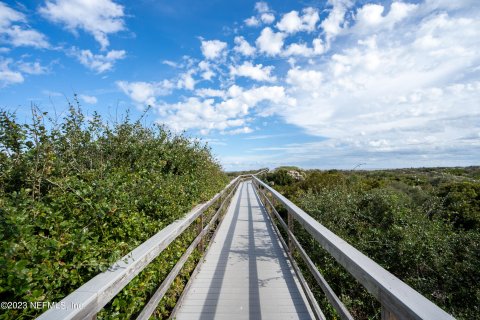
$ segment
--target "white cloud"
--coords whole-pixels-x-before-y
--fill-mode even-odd
[[[245,24],[250,27],[255,27],[260,25],[260,21],[254,16],[251,17],[244,20]]]
[[[216,59],[222,56],[227,47],[227,43],[217,40],[212,40],[204,41],[206,40],[201,40],[201,50],[206,59],[210,59],[211,60]]]
[[[260,52],[262,52],[272,56],[277,55],[281,53],[284,42],[286,35],[280,32],[277,33],[273,32],[271,28],[267,27],[262,30],[262,31],[260,36],[256,39],[256,44]]]
[[[446,0],[425,0],[423,4],[426,10],[430,11],[441,10],[452,10],[470,8],[476,8],[474,7],[479,4],[477,0],[458,0],[454,1]]]
[[[308,47],[305,43],[291,43],[282,53],[283,56],[300,56],[309,57],[313,55],[313,49]]]
[[[33,75],[38,75],[48,73],[49,71],[48,67],[42,66],[39,61],[32,62],[28,62],[23,60],[15,61],[9,58],[7,59],[0,57],[0,88],[13,84],[23,83],[25,81],[24,74]]]
[[[193,74],[194,72],[195,71],[191,70],[180,75],[180,79],[177,82],[177,88],[180,89],[194,90],[196,82],[193,78]]]
[[[256,2],[255,6],[255,10],[259,13],[267,13],[271,10],[270,9],[267,3],[262,1],[260,2]]]
[[[287,57],[292,56],[297,56],[310,57],[323,54],[325,51],[325,47],[322,40],[319,38],[317,38],[312,41],[312,47],[308,47],[306,43],[293,43],[288,46],[280,55]]]
[[[114,50],[108,51],[106,55],[98,54],[94,54],[89,50],[80,50],[73,48],[71,52],[80,62],[82,64],[88,68],[98,73],[102,73],[111,70],[114,66],[117,61],[125,58],[126,54],[125,50]]]
[[[243,127],[231,130],[223,131],[219,132],[222,134],[227,135],[229,135],[246,134],[254,132],[254,130],[247,126],[245,126]]]
[[[196,95],[203,98],[210,97],[217,97],[221,98],[225,97],[225,93],[223,90],[219,90],[210,88],[201,88],[203,89],[199,89],[195,90]]]
[[[17,64],[18,69],[23,72],[28,74],[37,75],[44,74],[49,72],[49,68],[45,66],[42,66],[39,61],[34,62],[30,62],[20,61]]]
[[[78,97],[83,101],[88,104],[97,104],[98,101],[96,97],[94,96],[86,95],[82,94]]]
[[[39,48],[47,48],[50,46],[45,35],[33,29],[29,28],[26,24],[27,20],[24,14],[9,7],[1,1],[0,3],[0,42],[6,43],[15,47],[28,46]]]
[[[116,84],[121,90],[135,102],[143,106],[148,105],[153,106],[157,104],[157,97],[166,95],[170,94],[174,87],[173,83],[167,80],[164,80],[160,82],[139,82],[117,81]]]
[[[262,13],[260,17],[261,21],[266,24],[270,24],[274,22],[275,21],[275,17],[274,14],[270,13]]]
[[[387,15],[383,16],[384,10],[385,10],[384,6],[376,4],[367,4],[358,10],[356,16],[356,22],[355,29],[361,32],[365,32],[371,29],[379,30],[385,28],[392,29],[394,25],[404,19],[416,9],[417,9],[418,5],[399,2],[393,2]]]
[[[308,92],[315,96],[315,93],[321,89],[321,85],[323,76],[321,72],[313,70],[302,70],[298,68],[293,68],[288,71],[286,81],[291,87],[292,91],[300,90],[304,92]]]
[[[212,70],[212,66],[210,62],[206,61],[201,61],[198,65],[199,68],[202,73],[201,72],[201,77],[205,80],[209,80],[209,81],[216,75],[214,71]]]
[[[276,25],[279,30],[291,34],[293,34],[301,31],[312,32],[315,30],[316,25],[319,20],[319,15],[317,10],[311,7],[303,9],[303,14],[301,17],[297,11],[292,11],[284,15],[280,21]]]
[[[257,11],[257,16],[251,16],[251,17],[244,20],[245,24],[250,27],[256,27],[261,25],[261,23],[268,24],[272,24],[275,20],[275,16],[270,8],[266,2],[257,2],[255,5],[255,11]]]
[[[265,66],[265,67],[261,64],[253,65],[250,61],[245,61],[242,65],[238,66],[230,66],[230,75],[233,77],[237,76],[238,77],[247,77],[257,81],[261,81],[272,82],[276,81],[276,77],[271,74],[274,68],[273,66]]]
[[[250,118],[249,113],[261,103],[282,104],[286,98],[284,88],[279,86],[264,86],[245,90],[238,86],[234,85],[229,88],[227,92],[223,96],[222,100],[217,102],[211,98],[202,99],[198,97],[194,97],[186,98],[184,101],[172,104],[160,104],[155,107],[160,116],[160,120],[169,126],[174,130],[178,131],[185,130],[197,130],[202,134],[207,134],[213,130],[226,133],[232,130],[239,130],[231,133],[245,133],[251,129],[245,129],[246,125]]]
[[[449,155],[452,159],[457,150],[471,160],[480,154],[480,112],[478,108],[480,99],[480,22],[476,18],[480,13],[478,3],[465,0],[451,5],[443,0],[410,3],[394,2],[390,5],[368,4],[355,8],[350,0],[329,0],[331,7],[322,22],[313,17],[311,25],[302,22],[303,13],[284,15],[280,22],[282,32],[271,27],[264,28],[256,38],[256,49],[245,40],[246,35],[237,35],[234,40],[232,57],[227,57],[226,46],[213,55],[217,58],[194,63],[183,71],[194,69],[199,78],[206,72],[214,70],[218,77],[209,83],[209,88],[197,89],[176,103],[159,102],[159,94],[152,91],[139,100],[152,99],[160,121],[169,125],[175,130],[190,130],[202,133],[237,134],[257,128],[256,123],[280,119],[319,139],[314,143],[277,146],[268,150],[270,156],[263,158],[259,153],[263,150],[254,150],[254,157],[273,163],[295,162],[300,163],[322,163],[334,168],[343,165],[350,169],[350,163],[383,161],[388,164],[402,165],[400,159],[425,159],[425,165],[433,165]],[[252,84],[236,77],[246,77],[259,81],[276,81],[277,86],[241,87],[234,82]],[[320,25],[321,29],[310,35],[285,39],[300,31],[314,30]],[[243,56],[264,60],[246,62]],[[254,17],[261,23],[261,12]]]
[[[163,60],[162,63],[171,67],[176,68],[178,67],[178,64],[172,61],[168,60]]]
[[[328,15],[320,24],[325,34],[326,42],[328,47],[333,39],[343,31],[345,20],[345,15],[349,7],[353,4],[351,0],[328,0],[328,3],[333,6]]]
[[[63,24],[67,30],[75,33],[80,29],[93,35],[94,39],[101,45],[102,51],[108,47],[109,43],[108,35],[116,33],[125,29],[124,20],[124,7],[111,0],[47,0],[44,6],[39,8],[39,12],[47,19],[55,23]]]
[[[7,5],[2,2],[0,2],[0,28],[6,28],[12,25],[13,23],[18,22],[26,22],[26,18],[25,18],[24,14],[13,9],[7,6]]]
[[[236,36],[234,40],[234,41],[236,45],[234,48],[234,51],[240,53],[245,56],[252,56],[255,52],[256,51],[255,47],[251,46],[242,36]]]
[[[440,159],[442,154],[452,154],[452,145],[461,149],[472,145],[480,146],[480,139],[474,140],[468,137],[478,137],[480,118],[478,103],[480,99],[480,83],[478,79],[480,62],[480,41],[476,30],[480,30],[480,22],[473,18],[464,17],[461,13],[454,14],[427,12],[419,22],[405,23],[406,18],[392,25],[381,21],[381,25],[395,30],[383,32],[373,28],[368,36],[364,34],[349,34],[344,49],[332,55],[328,60],[318,61],[314,64],[291,68],[287,75],[287,94],[297,101],[296,105],[276,109],[286,122],[296,125],[317,136],[328,137],[326,141],[313,145],[297,147],[309,149],[311,156],[319,157],[325,153],[339,157],[350,157],[356,161],[368,162],[383,157],[405,155],[411,158],[424,156],[428,159]]]
[[[8,86],[8,85],[22,83],[24,80],[24,78],[20,72],[12,70],[9,66],[12,62],[12,60],[10,59],[6,59],[2,60],[0,57],[0,88]]]

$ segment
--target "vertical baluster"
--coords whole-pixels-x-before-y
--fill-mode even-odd
[[[204,226],[204,213],[202,212],[198,218],[199,220],[197,224],[197,231],[199,235],[202,231]],[[199,252],[200,251],[202,254],[204,251],[204,241],[203,236],[198,245]]]
[[[288,210],[287,221],[289,233],[288,238],[288,244],[290,252],[291,253],[293,254],[294,249],[294,245],[292,239],[291,234],[293,234],[294,230],[294,223],[293,216],[290,210]]]
[[[384,305],[382,305],[381,314],[381,319],[384,320],[399,320],[397,316],[394,313],[387,309],[388,308]]]

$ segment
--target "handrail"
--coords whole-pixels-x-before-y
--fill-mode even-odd
[[[409,286],[332,232],[310,216],[297,206],[274,189],[259,179],[254,175],[251,176],[257,188],[261,187],[267,191],[288,210],[289,216],[298,221],[309,234],[353,276],[361,284],[382,304],[382,318],[387,319],[419,319],[450,320],[454,318]]]
[[[60,301],[55,307],[48,310],[36,318],[40,320],[61,319],[90,319],[95,318],[97,313],[164,250],[198,218],[218,200],[220,199],[232,188],[231,192],[236,188],[241,180],[250,175],[240,175],[234,179],[221,191],[208,201],[193,208],[184,218],[177,220],[166,227],[137,247],[115,263],[107,270],[97,275]],[[201,226],[201,236],[206,234],[205,229],[211,227],[210,222],[205,228]],[[199,242],[202,240],[197,238],[193,242]],[[211,220],[215,219],[218,215],[218,210],[217,213]],[[190,247],[187,251],[193,251]],[[222,206],[226,202],[222,201]]]

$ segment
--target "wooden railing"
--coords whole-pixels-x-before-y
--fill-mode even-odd
[[[188,258],[197,246],[203,252],[205,235],[210,231],[226,209],[239,183],[248,176],[244,175],[234,179],[220,192],[207,202],[197,206],[183,218],[174,222],[163,229],[115,263],[105,272],[99,274],[70,294],[57,304],[58,308],[51,308],[37,318],[42,320],[53,319],[95,319],[98,312],[121,291],[124,287],[144,269],[164,250],[178,237],[196,221],[198,233],[196,237],[158,288],[137,318],[138,319],[148,319],[155,310],[158,304],[180,272]],[[210,220],[205,224],[204,213],[216,203],[218,208]]]
[[[380,302],[382,309],[382,319],[388,320],[415,319],[449,320],[454,318],[409,286],[329,230],[271,187],[253,175],[253,184],[273,223],[274,227],[285,246],[295,270],[298,268],[292,254],[296,250],[333,307],[342,319],[353,319],[350,313],[329,285],[294,235],[294,221],[298,222],[322,247]],[[288,211],[287,222],[282,218],[275,207],[277,203],[282,205]],[[275,221],[281,226],[288,236],[288,246],[282,238]],[[320,318],[325,317],[320,314]]]

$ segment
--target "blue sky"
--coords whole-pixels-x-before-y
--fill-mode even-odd
[[[48,113],[63,112],[74,93],[78,94],[82,107],[89,115],[95,110],[109,120],[130,109],[133,117],[139,116],[147,105],[151,106],[147,121],[164,123],[172,129],[206,141],[227,171],[294,164],[306,168],[330,168],[351,169],[361,162],[364,168],[479,165],[480,154],[480,4],[477,0],[365,1],[342,0],[314,1],[192,1],[47,0],[43,1],[0,1],[0,108],[15,111],[21,120],[28,120],[32,102]]]

